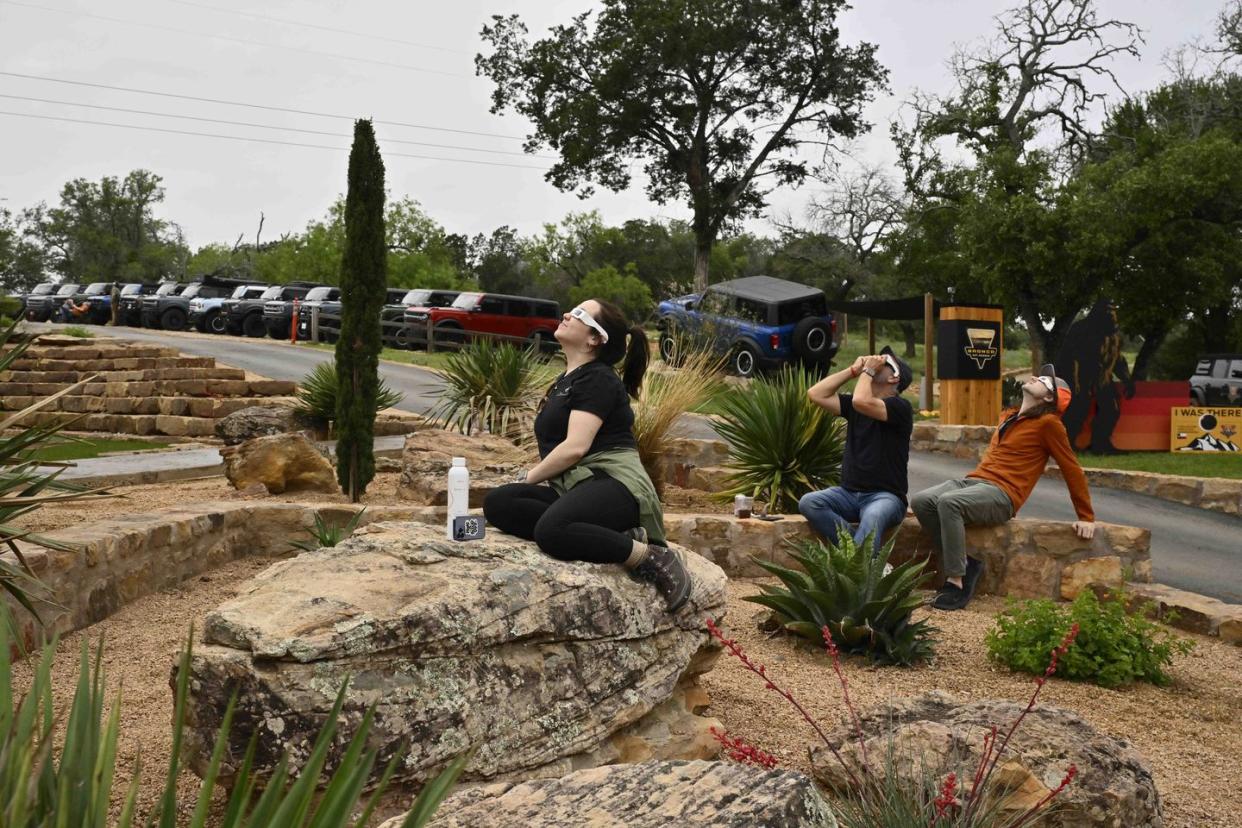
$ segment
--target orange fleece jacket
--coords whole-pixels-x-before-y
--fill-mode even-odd
[[[1012,502],[1015,516],[1027,499],[1044,471],[1050,456],[1056,460],[1068,489],[1079,520],[1091,522],[1095,519],[1085,475],[1069,442],[1068,436],[1059,416],[1050,413],[1036,418],[1020,417],[1005,430],[1003,440],[999,427],[994,434],[987,451],[976,469],[966,476],[991,482],[1003,490]]]

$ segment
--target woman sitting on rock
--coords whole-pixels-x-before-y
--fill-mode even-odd
[[[664,543],[662,509],[656,491],[639,458],[629,397],[637,398],[648,360],[648,343],[641,326],[630,327],[621,310],[609,302],[590,299],[564,314],[555,334],[565,353],[566,369],[553,383],[540,405],[533,427],[541,461],[519,476],[519,482],[498,487],[485,498],[483,508],[487,521],[500,530],[537,543],[542,552],[561,560],[620,564],[654,585],[674,612],[688,600],[692,584],[681,558]],[[621,377],[613,366],[625,357]]]

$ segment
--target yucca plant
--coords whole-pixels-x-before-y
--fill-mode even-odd
[[[681,415],[696,408],[720,392],[725,385],[722,374],[725,359],[706,350],[683,352],[676,371],[652,372],[647,375],[639,400],[633,406],[635,418],[633,429],[641,459],[658,492],[662,494],[664,483],[664,456],[668,453],[672,427]]]
[[[56,644],[46,646],[25,697],[14,703],[9,639],[4,625],[0,625],[0,825],[10,828],[130,828],[137,823],[136,806],[141,767],[135,767],[114,819],[109,819],[113,798],[122,698],[114,699],[105,718],[101,644],[92,665],[85,641],[81,651],[78,682],[64,727],[63,743],[57,750],[59,719],[54,713],[50,670]],[[251,768],[256,739],[252,739],[238,772],[223,815],[212,818],[212,828],[359,828],[368,824],[401,756],[392,758],[377,785],[363,802],[364,787],[378,756],[365,748],[375,710],[367,710],[337,769],[327,780],[320,780],[336,731],[345,691],[343,686],[305,764],[293,777],[284,758],[260,790]],[[171,828],[183,823],[178,794],[181,740],[189,684],[191,645],[186,643],[177,672],[172,751],[159,804],[142,824]],[[472,755],[466,754],[458,758],[422,790],[401,828],[423,828],[450,790]],[[188,824],[193,828],[204,828],[210,815],[213,794],[234,713],[235,697],[228,706]]]
[[[301,380],[297,396],[298,402],[295,407],[300,415],[321,426],[326,426],[335,421],[338,381],[334,362],[325,362],[317,365]],[[377,412],[395,406],[403,400],[404,395],[390,388],[381,377],[379,384],[376,405]]]
[[[558,371],[533,348],[520,348],[508,343],[497,344],[481,337],[447,358],[444,374],[445,386],[440,401],[430,413],[433,418],[468,435],[478,430],[512,438],[520,436],[535,413],[539,401]]]
[[[304,551],[313,551],[325,547],[334,547],[354,533],[365,510],[365,507],[353,514],[349,521],[343,525],[326,522],[319,511],[315,515],[314,526],[306,531],[311,535],[310,539],[290,542],[292,547]]]
[[[769,510],[782,513],[794,513],[801,494],[835,485],[839,479],[844,447],[845,422],[811,402],[806,393],[816,380],[805,369],[788,367],[775,376],[755,379],[748,388],[736,388],[723,395],[719,402],[720,418],[715,430],[731,445],[727,465],[734,470],[728,479],[728,488],[719,494],[720,499],[729,499],[738,494],[749,495],[766,504]]]
[[[21,540],[59,551],[74,551],[74,547],[13,525],[13,521],[37,508],[44,503],[83,500],[109,496],[103,491],[95,491],[58,479],[67,466],[35,460],[37,450],[45,445],[74,420],[25,426],[21,425],[30,415],[93,380],[90,376],[28,406],[0,419],[0,457],[0,552],[7,550],[13,554],[13,561],[0,558],[0,595],[6,593],[38,619],[31,596],[41,587],[16,542]],[[14,335],[20,321],[16,320],[0,333],[0,371],[6,371],[29,350],[32,339],[16,341]]]
[[[926,561],[910,561],[883,573],[894,543],[892,539],[878,552],[871,555],[872,539],[868,536],[860,546],[847,533],[840,533],[837,544],[808,541],[791,544],[790,556],[802,567],[802,572],[759,559],[754,562],[781,580],[783,586],[761,585],[762,593],[745,599],[772,609],[784,630],[817,643],[823,642],[823,629],[826,625],[838,647],[844,652],[868,656],[879,664],[913,665],[932,656],[935,630],[926,620],[911,621],[913,610],[923,603],[916,591],[928,577],[924,570]]]

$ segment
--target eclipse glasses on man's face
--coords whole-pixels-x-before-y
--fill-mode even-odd
[[[583,307],[579,306],[572,309],[569,313],[570,316],[580,321],[597,332],[600,336],[605,344],[610,340],[608,334],[605,330]]]

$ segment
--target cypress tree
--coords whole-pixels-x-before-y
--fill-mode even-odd
[[[345,242],[340,274],[342,309],[341,332],[334,352],[338,383],[337,406],[337,474],[344,493],[356,504],[375,474],[373,445],[378,385],[378,358],[381,348],[380,314],[387,286],[387,255],[384,218],[384,168],[370,120],[357,120],[349,162],[345,217]]]

